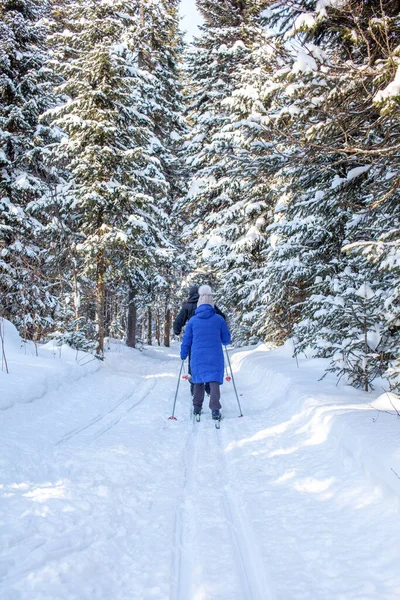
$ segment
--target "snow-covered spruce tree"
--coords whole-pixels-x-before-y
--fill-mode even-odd
[[[153,263],[155,251],[160,245],[160,201],[165,197],[167,185],[159,160],[150,153],[154,132],[143,102],[147,99],[149,82],[136,60],[133,33],[140,15],[138,2],[125,0],[113,2],[90,2],[79,0],[56,6],[54,16],[59,26],[53,37],[56,58],[55,67],[65,80],[57,91],[66,98],[65,103],[50,112],[49,117],[65,134],[60,143],[54,145],[52,149],[55,162],[68,165],[71,186],[70,207],[78,215],[77,224],[82,240],[79,248],[84,259],[85,271],[79,275],[92,281],[92,291],[96,296],[97,351],[100,357],[104,350],[106,284],[110,279],[116,277],[115,269],[121,266],[138,271]]]
[[[277,38],[272,37],[268,29],[260,30],[261,15],[254,24],[255,35],[253,47],[246,64],[240,73],[239,85],[225,102],[230,107],[231,120],[223,129],[219,137],[230,140],[235,150],[234,154],[226,154],[224,158],[231,180],[239,182],[240,194],[234,205],[233,210],[222,213],[218,233],[223,242],[216,253],[216,257],[224,267],[224,288],[236,302],[235,332],[239,341],[244,342],[266,336],[265,326],[271,319],[260,318],[260,309],[265,301],[262,291],[266,281],[266,256],[270,246],[269,227],[274,220],[275,208],[282,196],[284,182],[282,171],[287,163],[289,154],[286,142],[278,137],[270,126],[271,116],[274,112],[275,76],[284,64],[285,49]]]
[[[95,330],[93,319],[95,304],[87,299],[94,297],[91,282],[87,277],[79,277],[84,270],[82,254],[79,250],[79,245],[85,240],[79,228],[79,212],[70,209],[75,199],[74,190],[69,181],[69,174],[64,165],[57,169],[59,181],[52,190],[48,203],[47,209],[49,220],[43,232],[43,238],[46,249],[46,264],[48,275],[52,283],[52,289],[58,300],[58,308],[51,337],[57,339],[59,343],[67,343],[75,348],[85,350],[93,350],[95,346]]]
[[[46,209],[50,190],[57,177],[46,164],[43,147],[53,134],[47,126],[39,124],[39,115],[55,103],[51,88],[53,80],[52,72],[46,67],[47,56],[45,50],[46,28],[39,22],[48,12],[48,3],[37,0],[3,0],[0,4],[0,303],[2,314],[16,324],[23,335],[37,339],[52,323],[57,302],[52,293],[46,265],[43,228],[47,221]]]
[[[267,283],[269,300],[266,307],[266,314],[276,301],[276,289],[281,289],[280,298],[289,300],[288,307],[295,318],[311,326],[297,329],[302,348],[308,345],[318,352],[327,353],[326,345],[318,346],[321,336],[314,337],[327,323],[338,348],[352,338],[346,351],[356,353],[360,360],[348,364],[346,373],[354,383],[366,387],[365,369],[358,366],[376,349],[364,345],[364,359],[356,332],[360,325],[360,316],[364,309],[368,332],[373,330],[371,304],[356,291],[367,283],[382,306],[395,299],[396,277],[393,272],[391,285],[384,271],[371,261],[367,264],[367,253],[360,252],[356,261],[354,255],[340,253],[343,248],[363,248],[371,241],[373,247],[382,235],[382,222],[391,232],[391,244],[398,224],[398,204],[396,200],[397,147],[398,125],[393,113],[377,109],[388,89],[379,90],[388,80],[389,64],[395,60],[399,38],[395,6],[390,3],[343,2],[339,4],[299,2],[290,12],[284,3],[274,3],[271,20],[280,12],[291,56],[285,72],[277,74],[276,97],[282,108],[272,115],[272,125],[277,136],[286,137],[292,163],[287,173],[287,187],[290,193],[282,214],[273,230],[275,246],[269,256]],[[389,359],[393,345],[393,322],[382,332],[381,317],[376,308],[375,317],[381,341],[380,370]],[[343,286],[335,284],[332,290],[330,282],[344,282],[348,273],[359,274],[342,306]],[[327,315],[327,304],[336,307]],[[374,219],[381,222],[376,229],[372,226]],[[289,321],[288,334],[293,329]]]
[[[398,393],[400,389],[400,245],[399,236],[400,230],[399,197],[394,192],[391,201],[386,203],[386,208],[383,212],[379,210],[369,211],[361,216],[370,223],[364,223],[364,229],[362,238],[344,247],[345,252],[357,257],[357,262],[368,272],[370,279],[377,282],[373,288],[376,307],[375,318],[375,329],[379,328],[381,342],[380,347],[381,352],[379,373],[388,379],[392,388]],[[369,236],[365,235],[368,229],[372,232]],[[381,193],[381,198],[385,198],[385,192]]]
[[[340,253],[340,233],[343,238],[344,218],[338,209],[336,199],[323,194],[321,190],[323,178],[307,173],[304,177],[304,188],[300,191],[300,173],[297,171],[296,193],[288,182],[290,172],[284,170],[280,182],[281,201],[276,205],[275,222],[268,227],[270,247],[264,254],[265,262],[257,276],[260,283],[257,299],[258,303],[257,316],[255,323],[256,331],[268,340],[281,342],[292,335],[293,326],[300,317],[315,278],[332,273],[337,263],[337,258]],[[331,218],[328,229],[326,220],[328,214]]]
[[[357,264],[359,282],[370,281],[376,306],[375,315],[375,328],[380,334],[380,346],[379,372],[389,379],[392,387],[398,392],[400,388],[400,204],[396,180],[399,176],[399,169],[394,156],[388,167],[378,163],[377,168],[372,167],[366,180],[367,194],[366,208],[355,214],[349,224],[343,251],[350,261]],[[397,122],[397,137],[400,132]],[[375,350],[373,345],[369,350]]]
[[[183,48],[182,38],[179,29],[179,4],[178,0],[168,1],[139,1],[139,17],[136,30],[133,34],[139,67],[142,73],[146,74],[148,85],[144,109],[152,124],[151,154],[159,160],[162,172],[168,185],[167,192],[158,206],[160,210],[160,229],[167,233],[168,241],[155,252],[155,265],[151,266],[141,290],[136,287],[136,303],[142,304],[148,327],[154,334],[156,330],[158,341],[163,337],[165,344],[169,345],[171,316],[172,289],[176,288],[176,278],[179,268],[176,264],[176,238],[180,230],[174,207],[179,198],[185,193],[186,181],[183,156],[181,150],[183,136],[186,132],[186,127],[183,117],[183,100],[180,80],[179,63]],[[151,339],[149,331],[146,338]]]
[[[198,257],[200,267],[213,274],[220,283],[218,300],[235,321],[240,312],[239,304],[243,296],[243,285],[251,263],[258,258],[264,199],[263,194],[258,195],[256,188],[251,189],[249,163],[246,164],[244,136],[234,126],[246,113],[248,105],[241,111],[234,102],[227,102],[234,90],[240,86],[242,73],[247,66],[250,71],[250,56],[258,40],[262,40],[263,31],[256,21],[262,2],[229,0],[219,4],[205,0],[198,0],[198,7],[206,23],[188,56],[188,114],[191,130],[186,146],[191,182],[189,196],[183,207],[187,225],[185,234],[193,240],[193,248]]]
[[[353,383],[367,389],[374,375],[383,373],[385,368],[399,358],[398,295],[400,277],[398,267],[384,260],[398,243],[399,220],[400,216],[396,179],[399,175],[398,151],[394,148],[400,132],[397,110],[393,111],[392,84],[386,85],[395,74],[392,63],[400,38],[395,8],[386,2],[384,6],[357,7],[357,29],[352,33],[355,46],[352,63],[345,61],[351,76],[345,76],[343,89],[339,91],[340,110],[333,111],[340,117],[344,108],[362,116],[348,129],[347,146],[352,143],[356,148],[350,148],[351,158],[356,160],[359,166],[349,170],[344,177],[336,178],[339,193],[350,209],[350,216],[342,246],[345,252],[340,280],[345,281],[348,270],[357,273],[348,289],[355,288],[356,294],[346,293],[346,302],[337,309],[336,343],[344,349],[334,354],[341,362],[333,366],[341,373],[346,372]],[[366,287],[370,290],[368,296],[358,293]],[[357,58],[361,48],[365,52],[362,59]],[[348,19],[352,7],[347,7],[345,12]],[[345,290],[337,291],[340,300]],[[390,243],[384,251],[385,240]]]
[[[359,167],[350,171],[342,182],[336,181],[343,196],[345,192],[348,201],[352,200],[353,206],[349,213],[341,246],[342,251],[331,265],[331,273],[315,277],[313,285],[313,292],[301,308],[303,318],[295,328],[295,334],[300,338],[295,352],[310,351],[319,356],[333,356],[331,370],[343,375],[356,386],[368,391],[377,375],[382,375],[390,362],[398,355],[399,332],[396,326],[396,296],[396,275],[380,267],[369,251],[371,243],[365,241],[366,236],[371,239],[378,233],[374,220],[375,216],[367,208],[371,199],[371,188],[380,175],[372,168]],[[353,212],[357,204],[361,207],[358,213]],[[397,217],[392,212],[391,221]],[[362,235],[363,241],[357,241]]]
[[[378,43],[380,60],[376,60],[374,72],[374,84],[381,88],[374,94],[373,103],[381,113],[377,124],[379,133],[375,140],[385,140],[384,148],[377,147],[376,168],[373,173],[369,187],[368,210],[362,214],[362,232],[357,236],[349,236],[351,243],[343,249],[347,252],[356,252],[361,260],[372,270],[384,291],[380,296],[379,312],[384,318],[385,357],[384,364],[387,368],[385,374],[395,391],[400,392],[400,199],[399,195],[400,167],[398,148],[400,144],[400,122],[399,115],[400,93],[400,55],[399,51],[400,29],[396,5],[384,4],[384,10],[371,19],[369,24],[371,34]]]
[[[320,356],[332,357],[331,366],[328,371],[336,372],[340,377],[345,376],[350,383],[367,391],[373,388],[373,381],[383,374],[390,350],[387,345],[390,338],[385,324],[386,314],[381,309],[388,297],[382,281],[372,279],[373,271],[367,268],[354,259],[336,276],[328,276],[320,282],[321,294],[314,293],[306,302],[312,318],[301,321],[294,331],[299,334],[301,341],[296,351],[304,350],[307,354],[306,341],[312,339],[310,346]],[[318,289],[318,281],[314,287]],[[340,336],[337,334],[340,327]]]
[[[302,139],[310,113],[312,121],[317,122],[315,111],[317,103],[312,102],[324,86],[323,78],[319,76],[324,54],[314,46],[313,51],[315,55],[299,50],[303,41],[301,32],[292,32],[296,42],[285,47],[283,33],[276,33],[269,42],[280,50],[280,65],[267,83],[264,104],[266,113],[262,121],[265,131],[260,132],[260,142],[267,136],[275,150],[282,157],[280,170],[276,179],[271,181],[271,191],[275,190],[277,201],[275,211],[275,222],[269,225],[269,249],[263,250],[264,262],[253,276],[258,288],[252,305],[255,318],[255,332],[272,341],[281,342],[292,334],[293,325],[302,313],[298,305],[308,297],[308,289],[316,275],[328,270],[340,251],[340,230],[343,236],[345,219],[336,197],[328,196],[324,188],[329,187],[336,171],[331,169],[338,157],[310,155],[309,149]],[[271,12],[267,21],[274,21],[275,13]],[[293,12],[286,11],[286,16],[293,18]]]

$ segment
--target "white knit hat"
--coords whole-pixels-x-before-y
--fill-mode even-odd
[[[214,307],[214,301],[211,288],[207,285],[203,285],[201,286],[200,286],[198,291],[199,295],[199,299],[197,305],[198,306],[206,304],[210,305]]]

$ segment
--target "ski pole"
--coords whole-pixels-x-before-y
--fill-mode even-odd
[[[229,366],[232,378],[232,381],[234,388],[238,404],[240,413],[239,418],[242,417],[243,417],[243,415],[240,403],[236,386],[230,361],[228,350],[226,346],[225,347],[225,348],[227,359]]]
[[[180,383],[181,375],[184,364],[184,360],[182,360],[181,366],[179,374],[177,386],[174,401],[172,414],[169,418],[169,420],[177,420],[177,419],[174,415],[177,397]]]

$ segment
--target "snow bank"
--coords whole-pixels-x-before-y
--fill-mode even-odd
[[[18,351],[22,345],[22,341],[16,328],[13,324],[4,318],[0,318],[0,339],[4,345],[4,350],[13,351]]]
[[[306,431],[310,437],[309,444],[317,444],[323,441],[334,443],[343,448],[374,481],[393,493],[400,496],[400,450],[398,446],[398,440],[400,428],[400,399],[394,394],[380,390],[370,393],[365,393],[343,383],[337,383],[337,378],[330,374],[320,381],[327,367],[328,359],[297,359],[292,359],[293,346],[290,340],[282,347],[273,351],[261,344],[256,349],[236,352],[231,359],[235,369],[246,375],[250,381],[260,379],[260,372],[262,368],[262,379],[259,386],[260,408],[276,403],[290,405],[290,411],[303,421],[302,431]],[[239,387],[245,387],[244,380],[240,381],[239,374]]]
[[[40,398],[50,390],[55,389],[66,383],[75,381],[101,368],[101,363],[85,352],[78,352],[66,345],[58,347],[52,342],[42,345],[36,345],[31,342],[24,342],[19,335],[14,325],[5,319],[0,319],[0,325],[3,333],[4,351],[0,348],[2,355],[0,377],[0,411],[13,407],[17,403],[29,403]],[[6,363],[9,371],[7,374]]]

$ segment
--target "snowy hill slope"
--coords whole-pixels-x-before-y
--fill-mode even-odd
[[[268,352],[264,346],[232,352],[232,363],[245,417],[239,420],[232,384],[223,384],[222,396],[224,419],[218,432],[206,411],[199,425],[191,420],[188,384],[182,381],[176,412],[179,421],[169,421],[179,366],[178,348],[146,348],[143,353],[113,344],[104,364],[92,363],[83,367],[46,354],[40,347],[39,357],[9,352],[10,375],[0,373],[1,399],[9,388],[15,401],[2,404],[0,454],[0,597],[5,600],[84,600],[169,599],[173,600],[364,599],[392,599],[400,597],[400,579],[397,566],[400,532],[398,520],[400,485],[399,420],[393,415],[376,411],[369,404],[394,411],[386,394],[371,396],[327,380],[317,382],[323,371],[323,361],[293,361],[287,348]],[[24,371],[24,386],[15,394],[15,383]]]
[[[100,363],[84,352],[76,352],[66,345],[59,347],[52,343],[36,347],[32,342],[23,342],[14,326],[8,320],[2,319],[0,323],[4,345],[4,353],[0,350],[2,369],[0,373],[0,410],[8,409],[18,402],[29,403],[62,385],[94,372],[100,367]],[[9,369],[9,374],[6,374],[6,364]]]

